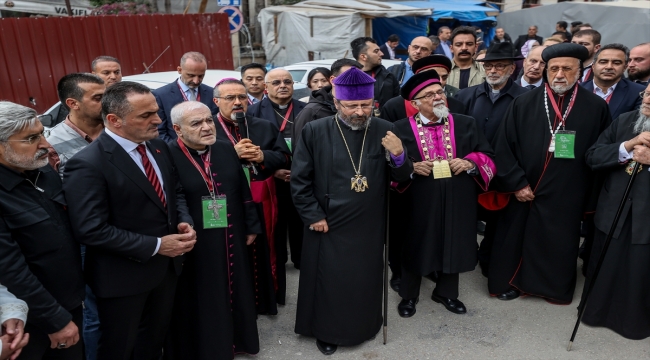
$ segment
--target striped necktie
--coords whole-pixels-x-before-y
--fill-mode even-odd
[[[145,145],[141,144],[136,148],[142,159],[142,162],[147,178],[152,185],[154,189],[161,201],[164,207],[166,208],[166,202],[163,190],[161,184],[157,175],[146,153]]]

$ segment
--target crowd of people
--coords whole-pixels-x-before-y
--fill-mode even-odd
[[[314,338],[323,355],[373,339],[381,328],[384,255],[388,250],[391,288],[402,298],[396,312],[403,318],[415,316],[423,277],[437,283],[430,298],[454,314],[465,314],[468,308],[459,298],[459,273],[473,271],[478,263],[487,281],[487,294],[505,302],[525,295],[564,305],[571,304],[576,286],[578,256],[583,258],[583,273],[590,279],[619,206],[623,212],[583,319],[586,324],[607,327],[632,340],[650,337],[649,296],[643,285],[650,280],[650,235],[643,226],[650,204],[644,183],[650,176],[650,42],[629,49],[620,43],[601,44],[601,34],[589,25],[559,21],[552,37],[542,40],[535,25],[514,40],[501,28],[481,55],[482,36],[475,27],[440,28],[435,36],[416,36],[407,47],[408,59],[387,69],[381,59],[394,59],[400,37],[390,36],[384,45],[366,36],[350,43],[353,59],[339,59],[329,68],[316,68],[307,75],[312,94],[306,103],[293,98],[294,79],[286,69],[268,70],[256,62],[242,67],[240,79],[226,77],[215,85],[203,83],[208,61],[200,52],[188,52],[180,59],[178,80],[154,90],[122,79],[120,60],[102,55],[91,64],[92,73],[71,73],[59,79],[57,92],[67,118],[46,133],[34,109],[0,100],[0,359],[141,360],[232,359],[236,354],[259,354],[258,315],[277,315],[286,302],[288,261],[300,270],[295,333]],[[621,197],[636,163],[643,164],[628,199]]]

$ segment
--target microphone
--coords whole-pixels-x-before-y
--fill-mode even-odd
[[[246,118],[246,114],[243,112],[236,112],[235,115],[235,119],[238,125],[239,129],[240,136],[243,140],[243,138],[248,138],[248,130]]]
[[[248,129],[247,125],[246,114],[243,112],[236,112],[235,115],[235,119],[238,125],[240,137],[243,139],[248,137]],[[247,166],[247,167],[251,168],[254,174],[257,175],[258,173],[257,169],[253,162],[249,162]]]

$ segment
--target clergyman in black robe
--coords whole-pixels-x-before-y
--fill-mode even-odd
[[[195,221],[195,230],[200,238],[192,251],[186,254],[181,275],[177,287],[172,320],[164,353],[165,360],[231,359],[238,353],[256,354],[260,351],[256,320],[257,316],[252,272],[247,252],[247,243],[253,242],[262,229],[255,204],[252,199],[247,180],[235,151],[228,142],[216,141],[216,129],[209,108],[203,104],[194,101],[180,103],[170,113],[179,139],[169,144],[185,194],[190,214]],[[211,227],[205,221],[203,198],[212,198],[211,193],[216,197],[225,196],[225,208],[222,215],[228,221],[218,227]]]
[[[316,337],[319,350],[328,355],[334,352],[338,345],[349,346],[360,344],[376,335],[382,326],[383,246],[385,236],[386,196],[390,177],[399,182],[407,180],[414,169],[397,136],[393,133],[394,125],[384,120],[370,116],[373,106],[373,79],[354,66],[335,79],[338,115],[313,121],[304,127],[293,158],[291,187],[294,203],[307,227],[304,238],[295,330],[298,334]]]
[[[411,180],[400,185],[408,202],[407,217],[407,235],[402,252],[402,274],[399,294],[403,299],[398,306],[398,314],[403,317],[414,316],[419,296],[422,277],[437,271],[438,277],[436,286],[431,296],[432,300],[443,304],[449,311],[459,314],[467,313],[465,305],[459,300],[459,273],[474,270],[477,262],[476,234],[474,230],[478,196],[481,189],[486,190],[497,171],[492,160],[493,152],[487,140],[472,117],[456,114],[450,114],[445,102],[445,97],[437,72],[431,71],[414,75],[402,86],[402,96],[409,99],[419,111],[417,115],[395,122],[396,129],[414,164],[414,173]],[[450,172],[444,177],[434,178],[433,166],[440,160],[449,161]]]
[[[282,135],[274,122],[249,116],[246,117],[246,125],[243,129],[231,118],[238,112],[245,113],[249,102],[242,97],[246,89],[241,81],[234,79],[225,79],[215,86],[215,99],[218,103],[219,113],[214,117],[218,141],[225,141],[231,143],[250,177],[250,187],[254,202],[258,204],[258,212],[263,225],[263,232],[249,249],[255,276],[255,292],[259,314],[277,315],[277,304],[284,304],[285,297],[284,276],[284,264],[280,267],[277,260],[274,234],[278,218],[278,208],[274,176],[275,170],[289,168],[290,152]]]
[[[577,84],[582,59],[587,57],[586,48],[565,42],[547,48],[541,53],[546,65],[546,83],[514,99],[493,141],[495,160],[498,171],[495,180],[496,189],[502,193],[512,194],[497,224],[489,269],[488,284],[489,292],[502,300],[510,300],[519,296],[520,292],[541,297],[554,304],[567,304],[572,301],[576,280],[576,263],[580,238],[580,224],[590,199],[593,174],[585,161],[585,154],[611,120],[606,102]]]
[[[587,162],[594,170],[606,172],[604,184],[601,189],[595,216],[596,230],[591,262],[588,267],[586,285],[591,280],[607,236],[620,203],[625,200],[625,206],[585,309],[582,321],[590,326],[603,326],[611,329],[628,339],[644,339],[650,336],[650,295],[647,285],[650,281],[650,229],[647,225],[650,212],[650,191],[647,184],[650,180],[650,94],[650,86],[644,91],[645,97],[640,110],[622,114],[600,137],[598,141],[587,153]],[[622,198],[636,161],[640,162],[641,166],[627,200]]]

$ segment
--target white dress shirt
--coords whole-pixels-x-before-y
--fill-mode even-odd
[[[186,98],[189,100],[193,99],[192,98],[192,91],[187,85],[182,82],[180,78],[178,78],[177,81],[178,84],[184,93]],[[198,88],[193,90],[194,92],[194,96],[198,101],[198,91],[199,89]]]
[[[17,299],[14,295],[10,293],[6,287],[0,284],[0,326],[8,320],[13,319],[17,319],[22,321],[26,325],[28,310],[28,306],[23,300]],[[2,352],[2,340],[0,340],[0,356]]]
[[[389,53],[390,59],[393,60],[395,59],[395,53],[393,49],[391,47],[388,42],[385,42],[386,46]]]
[[[591,80],[593,81],[594,90],[594,94],[598,95],[600,97],[606,101],[609,96],[611,96],[615,89],[618,83],[615,84],[610,87],[607,91],[608,92],[604,92],[596,85],[595,80]]]
[[[130,156],[146,177],[146,173],[144,166],[142,162],[142,158],[140,154],[136,149],[139,144],[131,141],[120,136],[114,133],[107,128],[105,129],[105,133],[115,140],[127,153]],[[145,147],[147,156],[154,169],[159,181],[165,197],[166,199],[166,194],[164,188],[164,183],[162,175],[160,170],[153,156],[146,145],[147,144],[142,143]],[[158,252],[162,240],[158,237],[158,243],[155,250],[154,255]]]
[[[522,87],[526,87],[530,85],[532,85],[536,87],[538,87],[542,84],[543,80],[542,78],[537,82],[532,84],[528,83],[522,75],[521,81],[521,85]]]

